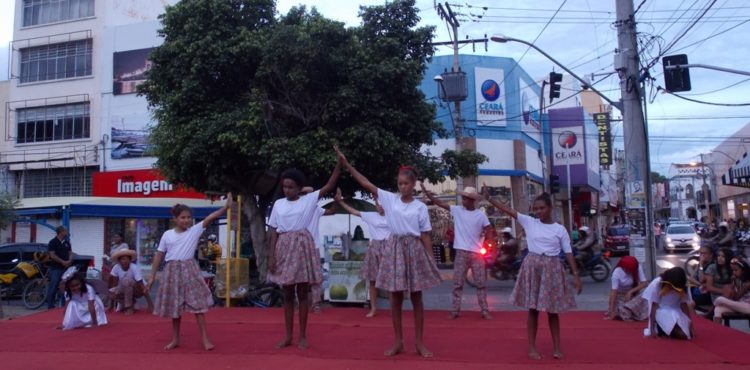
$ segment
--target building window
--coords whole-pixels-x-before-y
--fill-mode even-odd
[[[20,83],[26,83],[40,81],[56,80],[77,77],[92,75],[92,39],[86,39],[69,42],[24,48],[20,52]]]
[[[90,112],[89,103],[77,103],[72,104],[38,107],[32,108],[18,109],[17,130],[16,143],[29,143],[90,138]]]
[[[96,166],[90,166],[88,167],[58,168],[31,170],[27,170],[23,172],[23,186],[22,190],[23,198],[52,197],[83,196],[90,196],[92,191],[92,174],[100,169]]]
[[[23,27],[45,24],[90,17],[94,16],[94,0],[24,0]]]

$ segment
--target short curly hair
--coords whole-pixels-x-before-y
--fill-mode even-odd
[[[293,181],[301,188],[306,185],[306,181],[305,176],[302,171],[295,168],[291,168],[284,171],[281,176],[281,181],[286,180],[284,179],[289,179]]]

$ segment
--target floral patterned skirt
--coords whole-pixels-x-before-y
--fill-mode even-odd
[[[182,260],[167,261],[159,286],[155,302],[154,314],[163,317],[180,318],[183,312],[196,313],[205,313],[213,303],[212,294],[202,276],[198,264],[194,259]]]
[[[618,290],[615,303],[616,310],[615,315],[624,321],[644,321],[648,319],[648,302],[639,294],[637,294],[629,300],[626,300],[627,288],[626,290]]]
[[[375,281],[377,278],[382,252],[388,240],[371,240],[368,249],[364,258],[363,264],[359,274],[359,278],[369,281]]]
[[[440,284],[441,278],[435,262],[425,249],[418,236],[400,236],[392,235],[382,249],[380,264],[376,280],[376,287],[392,292],[404,291],[413,292],[418,292]]]
[[[558,256],[549,256],[529,253],[522,263],[515,287],[511,295],[511,301],[515,306],[553,313],[560,313],[576,307],[573,290],[566,278],[566,273],[562,262]]]
[[[275,248],[275,260],[276,266],[275,273],[268,273],[268,280],[281,286],[305,283],[313,285],[322,283],[322,270],[319,252],[315,245],[311,234],[306,230],[280,233]]]

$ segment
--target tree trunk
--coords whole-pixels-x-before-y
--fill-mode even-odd
[[[267,264],[268,258],[268,247],[270,234],[266,232],[265,216],[266,210],[261,208],[255,195],[246,193],[243,197],[243,210],[249,219],[250,235],[255,253],[256,257],[256,263],[258,267],[260,281],[265,281],[268,268]]]

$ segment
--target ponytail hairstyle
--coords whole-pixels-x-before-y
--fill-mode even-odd
[[[534,198],[534,202],[539,201],[541,201],[545,203],[547,207],[552,208],[552,202],[551,197],[549,193],[543,192],[543,193],[539,195]]]
[[[404,175],[414,182],[416,182],[419,176],[419,172],[418,171],[415,167],[408,165],[403,165],[399,167],[398,175]]]
[[[174,205],[171,210],[171,213],[175,219],[176,218],[180,216],[179,215],[186,211],[192,215],[192,211],[190,207],[186,205],[178,203],[178,204]]]

